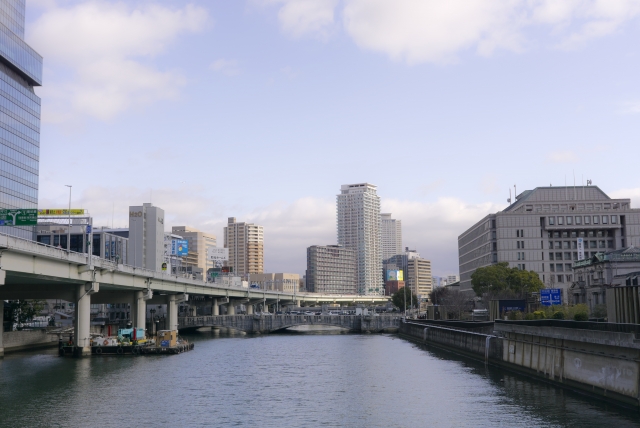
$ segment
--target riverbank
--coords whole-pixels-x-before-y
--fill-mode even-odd
[[[493,332],[488,334],[488,323],[466,323],[466,327],[454,322],[438,322],[419,320],[410,320],[401,324],[399,334],[407,339],[439,347],[482,361],[486,364],[504,368],[621,406],[640,410],[639,389],[639,378],[640,344],[635,338],[640,335],[640,326],[550,320],[532,321],[497,321],[493,326]]]

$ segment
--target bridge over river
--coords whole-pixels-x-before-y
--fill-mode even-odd
[[[229,328],[249,333],[269,333],[284,330],[291,327],[306,325],[317,325],[339,327],[353,332],[364,333],[370,333],[379,332],[390,329],[398,329],[401,317],[397,315],[307,315],[275,315],[255,314],[250,315],[203,316],[195,317],[181,317],[178,321],[180,330],[187,330],[205,327],[212,327]]]

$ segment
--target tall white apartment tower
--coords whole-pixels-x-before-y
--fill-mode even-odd
[[[149,203],[145,203],[141,206],[129,206],[129,241],[128,264],[137,267],[157,271],[161,271],[164,258],[164,210]]]
[[[403,252],[402,241],[402,235],[401,220],[392,219],[390,213],[383,213],[381,216],[381,228],[382,250],[382,259],[386,260],[394,256]]]
[[[338,244],[342,246],[356,250],[357,286],[358,295],[380,295],[384,293],[382,277],[382,251],[380,227],[380,199],[376,192],[377,186],[367,183],[341,185],[341,192],[337,197],[337,224]]]

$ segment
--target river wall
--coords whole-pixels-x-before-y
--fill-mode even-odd
[[[2,342],[5,353],[9,352],[53,346],[57,346],[58,342],[58,336],[54,334],[48,334],[45,329],[40,329],[36,330],[29,330],[5,332],[3,334]]]
[[[495,321],[492,334],[487,334],[487,325],[478,326],[479,332],[470,327],[463,330],[448,322],[438,325],[408,320],[400,325],[399,331],[400,335],[415,341],[439,347],[480,360],[486,363],[522,373],[585,394],[603,399],[612,403],[640,409],[640,325],[563,321],[557,320],[523,321]]]

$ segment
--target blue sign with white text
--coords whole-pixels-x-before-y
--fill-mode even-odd
[[[542,289],[540,292],[540,301],[541,305],[545,306],[560,305],[562,304],[562,289]]]
[[[180,256],[184,256],[188,255],[188,240],[172,240],[172,247],[171,254],[174,255]]]

